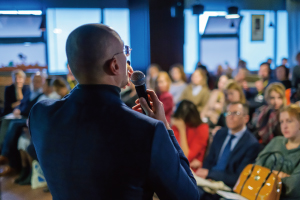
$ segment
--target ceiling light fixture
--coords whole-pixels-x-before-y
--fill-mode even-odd
[[[9,15],[42,15],[42,11],[40,10],[0,10],[0,14]]]

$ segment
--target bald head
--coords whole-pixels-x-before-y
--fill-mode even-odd
[[[109,61],[113,58],[113,55],[119,52],[123,49],[123,43],[119,35],[112,29],[107,26],[100,24],[88,24],[79,27],[72,31],[68,37],[66,45],[66,50],[68,62],[71,70],[76,79],[80,82],[85,82],[86,80],[95,81],[94,79],[98,79],[107,73],[105,68],[109,65]]]

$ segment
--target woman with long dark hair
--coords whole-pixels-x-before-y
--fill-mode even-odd
[[[204,157],[208,141],[209,135],[209,129],[208,125],[202,122],[198,111],[196,106],[192,102],[187,100],[183,100],[178,106],[175,112],[171,121],[173,130],[176,138],[180,145],[184,153],[188,159],[190,163],[191,168],[196,169],[201,167]]]

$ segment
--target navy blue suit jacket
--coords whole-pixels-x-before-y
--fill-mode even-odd
[[[222,128],[215,135],[208,155],[205,159],[203,164],[203,168],[210,170],[207,178],[218,181],[223,181],[227,186],[233,187],[235,184],[240,174],[245,167],[249,164],[254,163],[259,153],[260,149],[260,145],[257,140],[252,133],[246,130],[244,134],[240,139],[230,154],[228,163],[224,172],[216,171],[212,169],[217,163],[222,146],[228,134],[228,128]]]
[[[32,108],[29,118],[29,126],[33,142],[38,158],[54,200],[111,199],[126,199],[130,200],[151,199],[155,191],[161,200],[168,199],[172,200],[179,199],[200,199],[195,180],[189,168],[189,164],[178,144],[175,137],[167,131],[163,123],[132,110],[120,100],[120,89],[114,86],[104,85],[77,85],[70,94],[61,100],[44,100],[38,103]]]

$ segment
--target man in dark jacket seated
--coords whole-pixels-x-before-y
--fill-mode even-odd
[[[258,154],[260,149],[260,145],[255,137],[247,130],[246,125],[249,119],[248,112],[248,106],[240,103],[232,103],[228,105],[226,115],[226,123],[228,128],[223,128],[218,131],[215,136],[208,155],[205,159],[203,164],[203,168],[196,171],[196,175],[200,176],[202,178],[211,179],[217,181],[223,181],[227,186],[232,187],[234,186],[240,174],[245,167],[249,164],[254,162]],[[218,195],[214,195],[206,194],[200,187],[200,194],[202,193],[202,199],[219,199]]]

